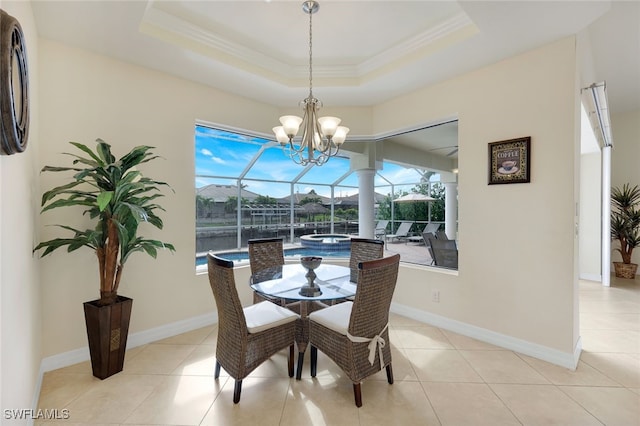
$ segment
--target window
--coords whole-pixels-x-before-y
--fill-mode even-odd
[[[321,167],[311,165],[304,167],[294,164],[283,152],[278,143],[264,138],[197,124],[195,129],[196,207],[196,255],[211,251],[226,251],[244,248],[250,238],[283,237],[287,243],[297,243],[301,235],[312,233],[358,234],[358,174],[350,171],[350,160],[346,157],[335,157]],[[444,190],[437,173],[385,160],[375,179],[376,219],[390,219],[392,228],[400,221],[413,221],[417,236],[427,223],[444,221]],[[434,202],[405,204],[395,203],[391,200],[411,192],[419,192],[437,198]]]

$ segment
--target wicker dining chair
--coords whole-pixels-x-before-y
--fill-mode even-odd
[[[361,381],[385,368],[389,385],[393,383],[393,377],[389,336],[389,310],[397,279],[400,255],[396,254],[389,257],[360,263],[358,269],[358,284],[354,301],[341,303],[309,314],[309,343],[311,347],[311,376],[315,378],[317,367],[317,351],[320,350],[336,363],[353,383],[355,403],[357,407],[362,407]]]
[[[263,239],[252,239],[248,240],[248,250],[251,274],[258,272],[267,268],[284,265],[283,238],[265,238]],[[279,299],[267,297],[254,291],[253,294],[253,303],[258,303],[267,300],[280,305],[284,304]]]
[[[358,263],[382,258],[384,255],[384,241],[375,239],[360,238],[352,237],[350,241],[350,258],[349,262],[350,274],[350,281],[356,283],[358,278]],[[347,298],[332,300],[331,305],[349,300],[353,301],[353,297],[347,297]]]
[[[357,238],[351,238],[350,259],[349,265],[350,269],[350,282],[357,282],[358,272],[358,263],[378,259],[384,257],[384,241],[375,239]]]
[[[262,302],[243,308],[238,297],[233,270],[233,262],[208,253],[208,275],[218,312],[218,332],[216,352],[215,379],[219,378],[221,366],[235,381],[233,402],[238,403],[240,399],[242,380],[261,364],[283,349],[289,347],[288,362],[288,377],[294,377],[294,345],[297,322],[299,315],[287,309],[267,301]]]

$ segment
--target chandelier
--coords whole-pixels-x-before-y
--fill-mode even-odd
[[[273,128],[277,140],[281,145],[284,151],[296,163],[302,165],[314,164],[320,166],[339,152],[340,147],[344,142],[349,131],[348,127],[340,126],[341,118],[328,116],[317,118],[318,112],[323,103],[312,95],[312,15],[318,11],[320,5],[315,1],[305,1],[302,5],[303,11],[309,15],[309,96],[299,103],[305,113],[302,118],[292,115],[280,116],[281,125]],[[302,138],[299,144],[294,144],[294,139],[297,135],[302,126]]]

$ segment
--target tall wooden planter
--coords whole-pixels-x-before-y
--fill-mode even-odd
[[[122,371],[123,367],[129,326],[132,306],[132,299],[119,295],[117,302],[111,305],[99,306],[96,300],[83,303],[93,375],[98,378],[104,379]]]

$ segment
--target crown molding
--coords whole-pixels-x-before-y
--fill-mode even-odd
[[[308,84],[308,65],[293,64],[285,58],[276,58],[230,39],[156,7],[151,3],[144,13],[139,29],[143,33],[204,55],[229,65],[291,87],[302,87]],[[356,86],[375,75],[398,68],[408,61],[427,56],[478,32],[477,28],[466,14],[462,12],[378,54],[353,65],[327,65],[313,64],[314,85],[321,86],[328,84],[347,86]]]

